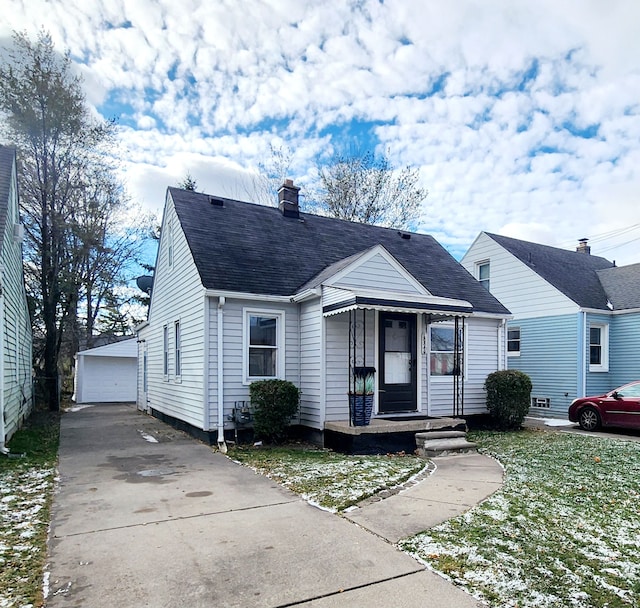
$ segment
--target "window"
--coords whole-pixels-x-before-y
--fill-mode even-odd
[[[488,291],[490,290],[490,262],[482,262],[477,265],[477,276],[478,280],[483,287]]]
[[[456,364],[455,349],[456,351],[455,330],[453,326],[431,326],[430,331],[431,338],[430,367],[431,376],[438,376],[459,375],[461,372],[459,365],[462,359],[462,338],[463,334],[460,328],[458,332],[458,367]]]
[[[604,372],[608,371],[608,325],[602,324],[591,324],[589,332],[589,371],[596,372]]]
[[[168,327],[165,325],[163,328],[163,375],[168,378],[169,370],[169,362],[168,339]]]
[[[283,318],[284,312],[258,311],[245,310],[245,339],[244,360],[245,380],[249,382],[256,379],[278,378],[283,374],[283,354],[284,336],[282,335],[284,322]]]
[[[148,362],[147,349],[145,345],[143,353],[143,392],[146,394],[148,391]]]
[[[548,409],[550,408],[550,398],[546,397],[531,397],[531,407],[541,408]]]
[[[520,356],[520,328],[508,328],[507,333],[507,352],[508,356]]]
[[[175,363],[175,376],[177,377],[181,376],[181,342],[180,325],[180,321],[176,321],[174,325]]]
[[[171,267],[173,266],[173,237],[172,222],[169,218],[167,226],[167,252],[168,266]]]

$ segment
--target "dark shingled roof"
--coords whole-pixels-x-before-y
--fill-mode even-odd
[[[491,238],[529,267],[549,283],[572,300],[581,307],[607,310],[607,296],[596,271],[613,267],[613,263],[601,257],[529,242],[489,233],[485,233]]]
[[[598,276],[603,287],[612,305],[614,310],[633,309],[640,308],[640,263],[636,263],[631,265],[606,269],[597,271]]]
[[[11,180],[13,165],[16,153],[14,147],[0,146],[0,248],[1,248],[5,232]]]
[[[402,238],[397,230],[302,213],[299,219],[283,216],[279,209],[223,198],[224,206],[211,205],[209,195],[175,188],[168,189],[205,288],[269,295],[292,295],[327,267],[378,244],[382,245],[433,295],[470,301],[476,311],[508,315],[508,310],[486,291],[432,236],[412,233],[410,239]]]

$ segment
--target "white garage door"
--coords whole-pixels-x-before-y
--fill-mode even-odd
[[[119,357],[91,356],[85,355],[82,373],[81,388],[77,397],[77,403],[106,402],[135,402],[137,387],[137,358]]]

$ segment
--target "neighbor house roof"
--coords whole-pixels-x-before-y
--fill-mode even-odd
[[[4,146],[0,146],[0,248],[2,245],[5,231],[7,216],[11,182],[13,167],[15,159],[15,148]]]
[[[608,297],[598,277],[597,271],[613,267],[613,263],[601,257],[575,251],[570,251],[554,247],[529,242],[490,233],[484,233],[530,268],[554,287],[581,307],[608,310],[607,305]]]
[[[640,308],[640,263],[630,265],[605,269],[597,271],[599,279],[613,307],[613,310]]]
[[[278,208],[259,205],[223,198],[223,205],[212,205],[208,194],[168,188],[204,287],[208,289],[270,295],[294,295],[303,286],[327,268],[376,245],[380,244],[433,295],[471,302],[475,311],[509,315],[508,310],[489,293],[430,235],[401,232],[397,230],[304,213],[297,218],[284,216]]]

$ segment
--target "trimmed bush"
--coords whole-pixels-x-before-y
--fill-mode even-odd
[[[295,385],[287,381],[274,379],[253,382],[250,386],[250,395],[253,411],[254,430],[256,437],[264,439],[270,442],[279,442],[286,436],[286,430],[292,417],[297,413],[300,391]]]
[[[528,375],[518,370],[502,370],[491,373],[487,378],[484,387],[487,393],[486,404],[497,428],[501,430],[512,430],[520,428],[530,408],[530,397],[532,389],[532,383]]]

